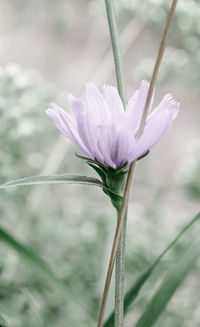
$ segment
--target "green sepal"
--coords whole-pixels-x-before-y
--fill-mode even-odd
[[[117,169],[114,169],[110,167],[108,168],[106,176],[106,184],[108,188],[118,194],[122,195],[124,191],[125,184],[128,170],[128,166],[126,163],[125,165]]]
[[[147,150],[145,153],[138,158],[137,157],[137,161],[142,159],[147,156],[150,152],[150,150]]]
[[[87,161],[88,165],[94,169],[95,171],[100,177],[104,186],[103,189],[104,193],[109,196],[110,199],[114,207],[118,210],[120,209],[122,201],[122,198],[124,191],[125,184],[129,166],[126,162],[122,167],[115,169],[101,163],[96,160],[91,159],[87,157],[76,154],[77,157],[86,161]]]
[[[114,207],[118,210],[120,209],[126,180],[128,169],[128,165],[127,163],[121,167],[117,169],[114,169],[110,167],[105,166],[98,162],[93,160],[87,160],[89,166],[91,167],[97,172],[101,179],[105,188],[103,188],[104,193],[109,196],[110,199]]]
[[[102,167],[98,166],[97,165],[96,163],[92,163],[88,161],[88,165],[91,167],[97,172],[101,179],[104,184],[106,183],[106,172]]]
[[[105,165],[101,163],[96,160],[91,159],[91,158],[80,155],[76,153],[74,154],[80,159],[87,161],[89,163],[91,163],[101,167],[106,170],[108,167],[105,163]]]

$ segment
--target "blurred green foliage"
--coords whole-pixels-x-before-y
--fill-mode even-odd
[[[31,188],[2,193],[0,201],[1,225],[17,235],[43,257],[45,257],[50,264],[61,276],[83,302],[88,302],[88,306],[97,313],[97,305],[99,298],[97,287],[101,263],[100,258],[104,256],[98,243],[95,242],[97,235],[102,243],[106,236],[105,217],[96,211],[95,195],[92,189],[86,192],[79,186],[78,193],[76,185],[71,189],[61,186],[60,188],[54,187],[35,189]],[[44,83],[38,74],[31,72],[23,72],[15,63],[1,70],[0,82],[1,86],[1,132],[1,182],[20,177],[40,174],[44,166],[52,147],[56,142],[58,133],[52,126],[43,110],[53,101],[63,99],[63,95],[56,96],[55,90],[49,85]],[[0,254],[1,275],[0,298],[0,311],[8,326],[63,326],[64,320],[70,325],[81,324],[86,320],[88,327],[90,322],[84,312],[76,312],[76,306],[49,288],[45,281],[41,280],[26,267],[15,254],[9,251],[5,246],[1,246]],[[65,170],[72,171],[80,166],[79,160],[74,155],[74,151],[70,148],[64,161]],[[89,206],[85,206],[84,201],[89,196],[91,202]],[[73,199],[82,195],[82,199]],[[91,218],[90,212],[94,212]],[[68,156],[72,158],[69,162]],[[85,165],[81,170],[86,169]],[[71,306],[75,309],[71,311]]]
[[[78,186],[52,186],[50,187],[33,187],[1,192],[0,203],[1,225],[45,259],[49,265],[69,286],[81,301],[97,316],[112,237],[115,224],[115,213],[102,191]],[[16,63],[0,69],[0,181],[3,182],[22,177],[41,174],[50,160],[56,163],[62,153],[53,150],[59,134],[44,114],[44,110],[53,101],[66,106],[66,96],[44,81],[36,72],[23,71]],[[49,286],[47,282],[36,273],[5,245],[0,245],[0,325],[7,327],[33,327],[94,326],[93,322],[71,301]],[[140,187],[145,182],[152,195],[144,209],[137,201],[130,205],[126,267],[127,271],[127,289],[131,286],[138,275],[151,264],[173,237],[183,224],[166,223],[165,200],[170,190],[166,186],[154,191],[146,166],[147,157],[138,167],[135,187]],[[198,69],[200,57],[199,36],[199,1],[183,1],[179,2],[172,31],[170,33],[170,46],[167,51],[160,75],[162,81],[179,76],[185,82],[198,87],[200,77]],[[166,312],[156,325],[166,327],[199,327],[198,294],[199,285],[198,272],[196,267],[191,276],[169,305]],[[72,18],[73,12],[65,1],[38,1],[30,2],[20,0],[9,3],[16,8],[16,24],[22,20],[28,23],[34,14],[35,24],[42,23],[44,15],[53,23],[52,28],[60,37]],[[140,1],[118,1],[121,24],[128,18],[135,17],[150,22],[152,32],[156,38],[166,16],[168,2],[148,0],[142,6]],[[141,313],[152,294],[152,284],[155,290],[161,278],[167,270],[188,247],[192,239],[198,235],[200,229],[196,228],[190,231],[159,266],[141,293],[134,307],[134,314],[127,316],[126,325],[132,326],[134,317]],[[193,151],[189,154],[193,161],[188,163],[188,153],[180,170],[179,186],[189,190],[193,201],[199,200],[200,189],[199,170],[199,147],[192,146]],[[66,151],[59,169],[62,172],[92,175],[91,169],[74,156],[75,148],[66,140],[66,148],[61,147],[61,151]],[[138,77],[150,77],[153,60],[147,58],[138,65]],[[95,7],[95,12],[103,7],[103,1],[87,1],[90,11]],[[112,310],[112,301],[110,300],[108,309]],[[157,5],[156,14],[152,9]],[[180,209],[180,222],[183,213]],[[40,5],[41,11],[37,12]]]
[[[180,183],[185,189],[188,195],[189,195],[193,198],[198,202],[199,202],[200,194],[200,148],[199,141],[198,139],[194,139],[189,145],[181,166],[179,171],[178,178]]]
[[[197,68],[200,64],[200,24],[198,18],[200,14],[199,0],[192,0],[188,2],[187,0],[183,0],[178,3],[177,7],[169,35],[169,41],[167,49],[165,53],[163,62],[160,69],[158,77],[159,82],[163,82],[169,80],[179,79],[188,86],[194,85],[198,87],[200,80],[199,70]],[[139,0],[134,1],[124,0],[116,0],[116,4],[117,12],[122,25],[128,20],[136,18],[146,23],[147,29],[149,29],[156,38],[160,36],[160,31],[162,31],[169,7],[169,1],[149,0],[142,2]],[[140,61],[136,71],[134,73],[138,81],[144,78],[149,80],[151,78],[154,62],[154,56],[152,57],[146,57]],[[91,2],[92,13],[104,13],[103,7],[104,5],[103,1],[93,0]]]
[[[109,202],[100,190],[95,191],[88,187],[87,192],[80,186],[41,186],[5,192],[1,192],[0,204],[1,218],[1,225],[26,244],[47,261],[51,268],[66,282],[69,287],[92,313],[97,316],[103,283],[102,276],[105,271],[105,251],[109,253],[109,247],[110,231],[114,226],[115,213],[110,207]],[[40,174],[50,153],[52,145],[56,142],[57,132],[44,114],[44,109],[54,99],[63,104],[65,100],[62,94],[58,94],[50,85],[44,83],[39,75],[32,72],[23,72],[19,66],[13,64],[1,70],[1,95],[0,104],[2,125],[1,126],[1,182],[26,176]],[[43,278],[33,271],[14,253],[3,244],[0,248],[0,261],[1,273],[0,290],[0,312],[7,326],[19,327],[52,326],[74,325],[78,326],[82,325],[93,326],[92,320],[67,297],[66,298],[49,285]],[[162,205],[168,190],[159,190],[142,212],[138,204],[134,203],[134,230],[137,225],[137,231],[133,234],[130,227],[128,235],[127,260],[127,287],[131,286],[136,277],[153,262],[156,257],[170,240],[170,233],[160,234],[156,224],[161,223],[164,216]],[[161,263],[145,287],[134,307],[137,313],[142,311],[148,301],[149,297],[162,275],[167,269],[169,264],[173,264],[190,242],[190,237],[195,233],[194,229],[184,238],[184,242],[178,244],[172,252],[168,260]],[[184,303],[184,313],[179,314],[178,306],[183,307],[182,298],[176,297],[176,302],[168,310],[162,318],[162,326],[180,327],[192,308],[190,301]],[[84,163],[73,155],[75,148],[70,146],[66,151],[61,170],[70,173],[91,173]],[[195,304],[196,293],[194,289],[185,286],[184,291]],[[145,164],[141,163],[141,171],[137,176],[145,178]],[[149,243],[152,239],[156,240],[149,248]],[[101,206],[101,211],[97,211],[97,206]]]

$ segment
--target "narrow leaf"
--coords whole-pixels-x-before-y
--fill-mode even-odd
[[[66,298],[67,295],[67,299],[71,300],[84,310],[90,318],[94,319],[93,315],[92,314],[79,300],[64,281],[58,277],[56,275],[50,268],[47,263],[29,248],[17,240],[10,234],[2,228],[0,228],[0,240],[16,251],[29,265],[31,267],[37,272],[39,273],[39,276],[43,276],[45,281],[48,281],[52,285],[61,291]]]
[[[109,192],[107,193],[112,195],[116,198],[121,199],[121,196],[117,194],[112,191],[107,187],[98,179],[93,177],[82,176],[76,175],[61,174],[57,175],[43,175],[28,177],[21,179],[20,179],[3,184],[0,185],[0,190],[3,189],[9,189],[14,187],[23,186],[39,185],[60,184],[81,184],[86,185],[97,186],[103,188],[103,189],[108,191]]]
[[[6,189],[18,186],[38,185],[53,184],[66,184],[64,183],[92,185],[96,186],[103,187],[103,183],[99,180],[96,178],[83,176],[73,175],[62,174],[58,175],[42,175],[29,177],[13,181],[0,185],[0,189]]]
[[[0,327],[7,327],[7,325],[4,319],[0,316]]]
[[[200,254],[200,241],[199,241],[192,245],[185,255],[184,255],[170,272],[168,272],[165,278],[160,287],[152,299],[147,306],[144,312],[138,322],[136,323],[135,327],[149,327],[153,326],[156,321],[162,313],[173,295],[178,288],[192,269],[198,258]]]
[[[181,231],[176,237],[165,249],[158,257],[151,266],[140,275],[136,280],[133,285],[126,294],[125,296],[124,303],[124,314],[126,314],[136,298],[140,290],[148,278],[149,278],[153,271],[155,267],[159,264],[161,260],[165,255],[176,243],[187,230],[196,222],[200,219],[200,213],[198,213]],[[104,324],[104,327],[113,327],[114,325],[114,312],[112,312],[109,317]]]

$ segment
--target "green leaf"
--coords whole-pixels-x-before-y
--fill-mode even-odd
[[[125,296],[124,303],[124,313],[126,314],[136,298],[140,290],[146,281],[150,276],[155,268],[160,262],[161,260],[164,256],[173,246],[190,227],[196,222],[200,219],[200,213],[198,213],[181,231],[176,237],[165,249],[158,257],[151,266],[140,275],[136,280],[133,285],[126,294]],[[104,327],[113,327],[114,325],[114,312],[112,312],[104,324]]]
[[[103,187],[103,183],[99,180],[96,178],[83,176],[73,175],[62,174],[58,175],[42,175],[29,177],[13,181],[0,185],[0,189],[6,189],[18,186],[38,185],[53,184],[66,184],[64,183],[73,184],[79,184],[92,185],[96,186]]]
[[[86,185],[97,186],[103,188],[103,189],[108,191],[108,194],[110,194],[115,198],[119,200],[123,199],[122,198],[121,196],[117,194],[112,191],[107,187],[98,179],[93,177],[82,176],[76,175],[60,174],[58,175],[43,175],[28,177],[21,179],[20,179],[3,184],[0,185],[0,190],[3,189],[8,189],[20,186],[42,185],[57,184],[81,184]]]
[[[153,326],[156,321],[162,313],[173,295],[177,289],[181,284],[192,269],[198,258],[200,254],[200,241],[199,241],[192,245],[185,255],[184,255],[170,272],[168,272],[165,278],[160,287],[152,299],[147,306],[144,312],[137,323],[136,323],[135,327],[149,327]]]
[[[0,327],[7,327],[7,325],[4,319],[0,316]]]
[[[95,319],[92,313],[81,303],[77,297],[71,290],[68,285],[53,272],[48,265],[48,264],[29,248],[16,239],[10,234],[2,228],[0,228],[0,240],[16,251],[21,257],[23,259],[28,263],[29,267],[34,269],[38,274],[39,276],[43,276],[45,281],[49,282],[50,284],[61,291],[65,297],[73,302],[84,310],[90,318]]]

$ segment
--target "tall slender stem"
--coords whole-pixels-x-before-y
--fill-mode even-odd
[[[119,241],[121,232],[124,224],[125,215],[127,206],[133,177],[135,168],[135,160],[130,166],[126,184],[123,198],[118,220],[110,259],[107,274],[104,290],[101,306],[100,312],[99,316],[98,327],[102,327],[106,303],[112,275],[113,268],[118,246]],[[142,119],[142,123],[139,132],[139,136],[143,131],[144,127],[143,123],[146,119],[146,107],[148,110],[148,103],[150,103],[151,98],[153,89],[155,85],[157,75],[163,55],[166,43],[168,33],[169,29],[176,6],[178,0],[172,0],[172,2],[169,13],[167,19],[166,24],[163,35],[161,41],[159,50],[155,65],[154,71],[150,85],[149,92],[148,94],[144,112]],[[110,17],[107,10],[112,8],[111,4],[111,0],[105,0],[106,4],[108,20],[109,22]],[[112,46],[116,46],[117,43],[112,44]],[[112,28],[112,24],[109,24],[110,28]]]
[[[126,232],[126,218],[123,223],[123,228],[119,236],[119,242],[118,242],[115,255],[116,255],[116,262],[115,285],[115,327],[123,327],[124,297],[124,290],[125,268],[125,254]],[[127,102],[126,93],[123,80],[122,66],[120,50],[118,36],[117,28],[116,19],[114,8],[114,0],[105,0],[106,10],[109,27],[111,41],[114,59],[116,76],[118,91],[123,103],[125,109]],[[111,270],[110,278],[107,274],[107,278],[105,284],[103,296],[99,316],[98,327],[102,327],[106,303],[112,272]],[[114,255],[112,266],[112,271],[114,265],[115,257]]]
[[[125,270],[125,256],[126,234],[126,229],[127,213],[125,218],[123,226],[120,236],[116,256],[115,284],[115,310],[114,327],[123,327],[124,299],[124,292]],[[126,94],[123,78],[122,64],[118,36],[117,28],[116,19],[114,8],[114,4],[113,0],[105,0],[107,16],[109,27],[112,46],[114,59],[116,76],[118,91],[122,100],[125,109],[127,103]]]
[[[123,227],[120,237],[117,251],[116,255],[115,274],[115,304],[114,319],[114,323],[115,327],[119,327],[123,326],[124,310],[124,292],[125,272],[125,258],[126,238],[126,234],[127,214],[127,210],[126,212]]]
[[[167,38],[172,19],[174,14],[177,3],[178,0],[173,0],[168,15],[166,23],[161,41],[159,49],[157,58],[155,64],[151,81],[147,98],[145,105],[143,114],[138,133],[138,136],[139,138],[142,134],[144,129],[146,119],[148,112],[149,106],[150,104],[153,91],[157,77],[159,69],[163,56],[165,48]]]
[[[118,91],[125,108],[127,100],[125,88],[124,83],[122,67],[122,63],[120,49],[119,44],[117,27],[114,6],[114,0],[105,0],[106,10],[108,23],[109,25],[110,36],[111,40],[113,53],[115,66],[116,79],[117,81]]]

